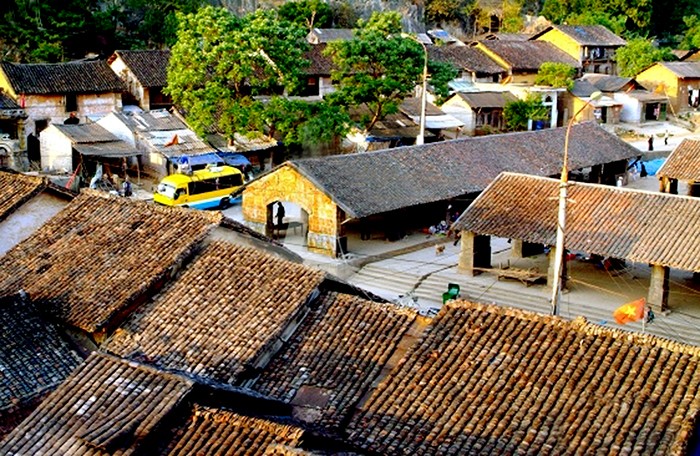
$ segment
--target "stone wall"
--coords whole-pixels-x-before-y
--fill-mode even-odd
[[[335,256],[337,240],[341,233],[338,221],[343,219],[342,212],[332,200],[290,165],[284,165],[275,171],[250,183],[243,193],[242,198],[242,206],[244,221],[250,227],[264,234],[267,222],[267,206],[275,201],[290,202],[298,205],[309,214],[309,222],[307,238],[307,245],[310,250],[329,255]]]
[[[65,119],[68,118],[70,113],[66,111],[65,102],[65,96],[61,95],[27,95],[25,99],[25,110],[29,118],[26,123],[25,134],[36,134],[35,129],[35,122],[38,120],[47,120],[49,124],[54,123],[62,124]],[[120,93],[103,93],[99,94],[79,94],[77,97],[77,114],[81,123],[89,123],[88,117],[100,117],[105,116],[116,110],[120,110],[122,106]]]

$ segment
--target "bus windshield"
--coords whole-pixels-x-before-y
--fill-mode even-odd
[[[174,186],[164,183],[160,183],[157,190],[159,194],[160,194],[167,197],[167,198],[174,199],[176,189]]]

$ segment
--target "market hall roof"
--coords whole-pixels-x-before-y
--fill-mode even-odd
[[[62,63],[21,64],[5,62],[0,62],[0,68],[4,72],[11,87],[16,94],[34,94],[39,95],[121,92],[125,90],[124,84],[104,60],[87,60]]]
[[[498,306],[452,301],[442,308],[430,327],[366,401],[349,425],[350,441],[373,454],[611,454],[624,453],[647,454],[686,454],[693,438],[700,402],[700,348],[646,335],[635,335],[590,324],[581,318],[571,321]]]
[[[575,59],[550,43],[542,41],[502,41],[487,40],[478,43],[508,63],[513,71],[537,71],[543,63],[549,62],[566,64],[575,68],[580,68],[581,64]]]
[[[672,152],[661,167],[657,172],[657,176],[662,177],[666,177],[683,181],[700,182],[700,141],[696,140],[684,139]]]
[[[328,429],[338,428],[362,397],[385,365],[405,333],[416,318],[416,313],[390,304],[375,303],[354,296],[327,292],[318,308],[312,310],[284,348],[274,357],[250,388],[264,395],[287,402],[302,409],[298,416],[306,416],[305,420]]]
[[[47,184],[41,177],[29,176],[13,172],[0,171],[0,221],[4,220],[22,205],[46,188]]]
[[[82,455],[133,454],[157,428],[161,421],[175,409],[192,389],[193,382],[182,377],[157,371],[151,368],[122,360],[102,353],[94,353],[72,373],[58,389],[54,392],[0,444],[0,453],[21,455],[50,454]]]
[[[120,57],[139,82],[145,87],[163,87],[167,85],[167,70],[170,58],[170,50],[118,50],[107,60],[110,64],[116,57]]]
[[[155,285],[169,276],[185,258],[189,257],[210,230],[221,222],[222,216],[219,212],[192,211],[166,207],[116,197],[93,191],[84,191],[59,213],[48,221],[29,238],[23,241],[0,258],[0,293],[12,293],[23,288],[41,310],[53,314],[62,321],[90,333],[107,330],[121,311],[135,305]]]
[[[41,317],[28,298],[18,295],[0,297],[0,358],[2,362],[0,380],[0,440],[4,433],[2,429],[4,418],[27,406],[58,386],[82,360],[71,348],[67,340],[62,337],[52,323]]]
[[[568,196],[572,203],[567,206],[566,245],[568,249],[644,263],[648,263],[700,273],[700,198],[689,197],[627,189],[610,186],[573,182],[569,184]],[[470,231],[480,234],[509,238],[548,245],[555,245],[559,180],[504,172],[478,197],[454,224],[453,229]]]
[[[565,127],[537,131],[512,133],[465,138],[422,145],[328,157],[292,160],[281,166],[292,166],[325,193],[351,217],[359,218],[422,204],[430,203],[481,191],[504,170],[551,177],[561,172]],[[572,126],[569,149],[569,169],[578,169],[628,159],[640,155],[638,150],[592,122]]]
[[[322,272],[257,250],[215,240],[180,275],[177,280],[155,300],[134,313],[128,322],[119,329],[105,345],[106,350],[124,357],[143,360],[157,367],[224,384],[236,385],[242,375],[252,368],[273,348],[279,337],[305,313],[307,302],[316,297],[318,287],[325,277]]]
[[[452,64],[457,69],[461,71],[465,70],[470,72],[495,75],[505,73],[506,70],[480,50],[469,46],[426,46],[430,59],[439,62]]]

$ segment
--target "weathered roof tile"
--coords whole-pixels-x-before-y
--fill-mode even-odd
[[[131,71],[139,82],[145,87],[163,87],[167,85],[167,69],[169,64],[170,54],[170,50],[116,50],[115,55],[120,57]]]
[[[43,190],[47,184],[42,178],[33,176],[27,176],[22,174],[10,172],[0,171],[0,221],[4,219],[14,212],[17,208]]]
[[[696,140],[684,139],[678,147],[671,153],[657,173],[658,177],[667,177],[684,181],[689,181],[696,182],[700,181],[700,141]]]
[[[511,65],[513,71],[518,72],[522,71],[535,72],[540,68],[542,64],[547,62],[562,63],[569,65],[575,68],[581,68],[579,61],[560,50],[550,43],[542,41],[507,41],[487,40],[479,43]]]
[[[94,61],[78,61],[63,63],[43,64],[21,64],[5,62],[0,62],[0,67],[4,72],[15,93],[20,94],[49,94],[122,92],[125,88],[123,83],[104,60],[96,60]]]

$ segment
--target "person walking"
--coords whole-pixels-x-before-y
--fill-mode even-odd
[[[664,135],[664,145],[668,145],[668,141],[669,135],[668,129],[666,129]]]

